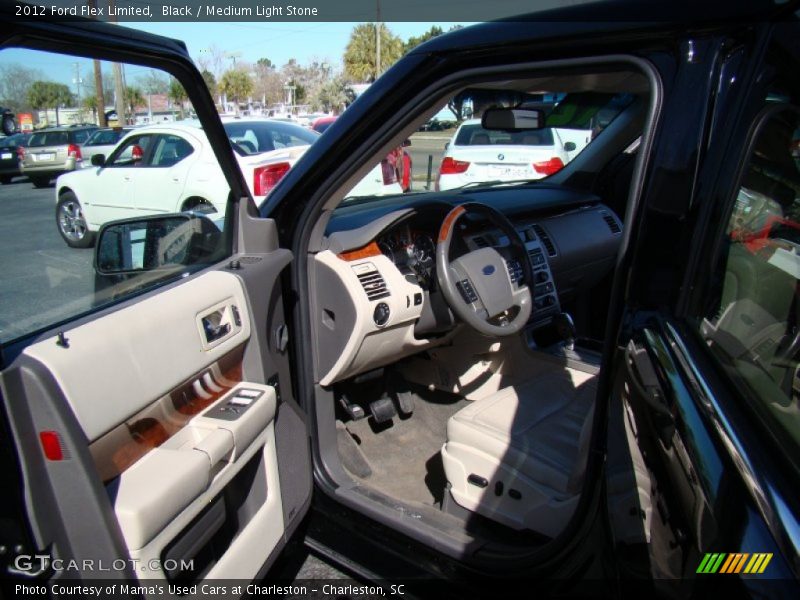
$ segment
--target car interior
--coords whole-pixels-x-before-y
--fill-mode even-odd
[[[353,157],[349,173],[321,204],[301,258],[281,246],[276,221],[253,217],[244,201],[218,225],[198,216],[155,215],[110,224],[98,233],[97,248],[116,251],[121,294],[98,304],[97,284],[110,264],[64,248],[52,223],[35,237],[37,244],[54,244],[76,267],[72,278],[33,281],[50,293],[34,321],[16,320],[22,334],[3,349],[14,360],[0,375],[0,383],[23,458],[21,486],[42,540],[59,539],[54,555],[174,562],[137,576],[179,582],[258,577],[303,521],[313,488],[309,433],[324,477],[323,489],[343,504],[465,562],[525,552],[559,536],[578,513],[591,464],[591,447],[599,431],[596,391],[612,282],[640,147],[648,142],[656,101],[655,87],[642,64],[617,60],[589,66],[577,62],[552,71],[521,65],[500,74],[475,75],[433,93],[379,140],[372,157]],[[481,89],[478,99],[549,95],[584,108],[558,125],[593,132],[593,138],[559,173],[535,182],[493,180],[445,192],[426,191],[381,196],[345,197],[353,185],[449,101],[469,89]],[[290,341],[288,324],[295,292],[281,286],[293,261],[306,265],[308,295],[299,299],[311,323],[310,337]],[[197,98],[194,107],[211,142],[230,150],[230,141],[209,99]],[[215,153],[233,198],[248,194],[232,151]],[[312,351],[313,372],[292,373],[295,345]],[[313,377],[314,398],[298,401],[296,378]],[[55,498],[80,498],[59,521],[48,518],[66,506]],[[53,272],[48,262],[23,265],[34,275]],[[592,119],[610,105],[617,107],[599,128]],[[192,87],[204,84],[179,71],[169,73]],[[34,197],[52,219],[52,196]],[[163,159],[181,155],[182,147],[164,146]],[[176,269],[166,258],[193,255]],[[77,47],[75,52],[94,57],[93,47]],[[237,254],[230,255],[233,235],[238,236]],[[21,195],[38,193],[25,183]],[[49,260],[47,253],[38,253],[30,260]]]
[[[484,102],[491,91],[549,94],[570,98],[613,98],[620,108],[593,131],[593,140],[562,171],[539,183],[490,181],[447,192],[423,192],[391,198],[345,198],[341,203],[329,202],[310,239],[308,268],[316,391],[315,405],[319,450],[337,498],[377,518],[392,518],[399,529],[462,559],[473,559],[488,548],[539,546],[564,532],[580,501],[595,425],[593,418],[609,296],[639,144],[646,131],[655,92],[646,75],[631,65],[611,65],[467,83],[483,90],[479,96]],[[591,129],[596,125],[586,121],[572,127]]]

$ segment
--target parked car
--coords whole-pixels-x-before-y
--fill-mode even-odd
[[[17,133],[0,139],[0,183],[7,184],[11,182],[14,177],[21,175],[20,160],[20,156],[23,152],[23,148],[29,139],[31,134],[27,133]]]
[[[546,177],[559,171],[567,161],[567,152],[574,148],[574,144],[563,144],[557,131],[551,128],[529,131],[522,130],[514,132],[490,131],[481,126],[481,119],[470,119],[461,124],[446,147],[436,181],[437,189],[446,190],[461,187],[475,182],[531,180]]]
[[[403,145],[394,149],[377,165],[349,192],[348,196],[357,197],[387,194],[403,193],[411,191],[413,162],[410,153],[404,149],[412,144],[408,139]],[[338,116],[327,116],[316,119],[311,125],[311,129],[320,133],[326,131],[336,120]]]
[[[74,171],[81,168],[83,159],[81,147],[98,127],[81,125],[42,129],[33,133],[23,151],[21,163],[22,173],[27,176],[34,186],[39,188],[48,186],[52,180],[60,174]]]
[[[133,127],[109,127],[98,129],[93,132],[82,146],[81,150],[85,160],[81,161],[81,167],[87,168],[92,166],[91,159],[93,155],[100,154],[108,156],[123,136],[132,131]]]
[[[56,222],[59,233],[69,246],[78,248],[92,246],[95,234],[104,223],[116,219],[189,210],[224,215],[229,189],[223,173],[216,164],[213,151],[199,121],[138,127],[129,131],[107,158],[102,154],[93,154],[91,167],[59,177],[55,188]],[[265,119],[229,119],[224,126],[254,197],[261,202],[318,136],[313,132],[294,124]],[[108,190],[124,188],[126,193],[112,194]]]
[[[308,148],[265,199],[257,204],[203,79],[183,44],[109,23],[13,19],[11,7],[0,7],[0,53],[40,49],[172,70],[197,112],[209,147],[207,176],[220,171],[229,190],[222,230],[196,212],[146,215],[105,223],[97,235],[93,274],[119,280],[96,297],[72,274],[81,252],[35,269],[45,240],[26,213],[11,223],[33,238],[27,248],[1,235],[3,303],[19,298],[20,314],[0,321],[4,505],[0,563],[19,596],[89,594],[99,567],[147,598],[231,592],[235,580],[245,595],[304,594],[314,586],[277,589],[270,568],[295,541],[347,569],[359,581],[317,588],[326,595],[480,598],[527,595],[555,598],[796,598],[800,574],[800,300],[800,174],[795,141],[800,138],[800,26],[796,2],[717,2],[588,3],[456,30],[411,49]],[[440,105],[458,99],[496,115],[484,124],[490,140],[585,127],[603,111],[603,128],[577,156],[541,180],[533,167],[513,182],[496,173],[461,189],[351,198],[348,190]],[[58,301],[46,312],[30,290],[35,282]],[[559,99],[550,109],[525,107],[543,95]],[[140,160],[168,155],[152,140]],[[113,195],[128,192],[123,182],[107,186]]]

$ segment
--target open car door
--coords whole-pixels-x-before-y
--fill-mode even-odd
[[[183,135],[195,141],[173,163],[192,153],[203,165],[204,189],[217,198],[187,198],[183,206],[204,207],[202,212],[137,217],[118,224],[101,220],[91,211],[96,198],[120,192],[102,184],[103,173],[114,165],[73,168],[76,162],[93,160],[71,147],[73,163],[51,176],[51,187],[39,190],[24,178],[6,186],[0,259],[4,307],[0,316],[3,487],[0,567],[5,575],[42,584],[67,579],[124,579],[187,585],[213,578],[251,580],[263,574],[307,511],[312,489],[308,439],[304,417],[293,396],[281,278],[293,255],[279,246],[275,223],[258,215],[208,90],[182,43],[94,21],[52,23],[38,16],[27,21],[12,15],[8,6],[0,20],[0,62],[24,65],[57,82],[59,65],[78,65],[88,82],[93,67],[109,107],[115,81],[124,73],[127,83],[122,120],[149,118],[175,130],[157,135],[143,153],[144,161],[182,144]],[[60,125],[95,120],[89,103],[73,96],[60,111],[44,103],[41,116]],[[156,104],[171,96],[175,115],[191,105],[201,124],[172,123],[172,113],[156,116]],[[152,93],[149,102],[132,89],[137,78],[148,77],[186,93]],[[137,169],[147,169],[152,179],[158,167],[155,162],[131,167],[126,176],[135,187]],[[84,84],[83,95],[95,97],[95,87]]]

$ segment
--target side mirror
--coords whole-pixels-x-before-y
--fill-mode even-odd
[[[94,154],[91,158],[91,165],[101,167],[105,165],[105,155],[103,154]]]
[[[446,142],[444,146],[444,150],[447,150],[449,148],[450,144],[449,140],[448,142]]]
[[[412,144],[410,139],[407,139],[402,143],[402,147],[410,147]]]
[[[568,152],[570,152],[574,151],[577,147],[575,143],[571,141],[569,141],[564,144],[564,150]]]
[[[162,269],[178,269],[191,264],[208,262],[219,247],[221,231],[209,218],[192,213],[182,213],[171,215],[159,215],[109,222],[100,229],[95,251],[94,266],[96,273],[100,275],[132,274]]]
[[[484,111],[481,121],[482,128],[489,130],[513,131],[524,130],[535,130],[544,128],[545,119],[543,110],[534,109],[503,108],[491,108]]]

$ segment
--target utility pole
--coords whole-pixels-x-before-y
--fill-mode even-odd
[[[381,71],[381,34],[380,36],[381,29],[380,6],[380,0],[376,0],[377,13],[376,32],[376,71],[375,79],[379,78]]]
[[[98,125],[101,127],[107,127],[107,122],[105,112],[105,101],[102,76],[101,64],[99,60],[95,59],[93,60],[96,104],[96,109],[98,121]],[[95,8],[97,7],[97,0],[87,0],[88,7]]]
[[[123,126],[127,124],[125,113],[125,107],[124,86],[122,70],[122,64],[115,62],[112,65],[114,74],[115,84],[115,104],[118,122],[118,126]],[[109,0],[109,8],[113,14],[114,0]],[[117,23],[116,18],[112,22]]]
[[[80,76],[80,62],[74,62],[73,64],[75,68],[75,77],[73,81],[76,85],[77,95],[77,103],[79,110],[81,103],[81,88],[82,80]]]

